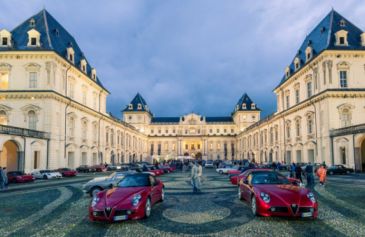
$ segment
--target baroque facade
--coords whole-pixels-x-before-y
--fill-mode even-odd
[[[109,93],[97,76],[96,69],[91,66],[75,40],[45,9],[10,31],[0,30],[0,166],[6,166],[11,170],[30,170],[43,168],[76,167],[83,164],[118,163],[145,160],[149,161],[185,157],[200,157],[204,159],[254,159],[258,162],[284,161],[289,162],[325,162],[329,164],[343,164],[361,170],[365,169],[365,33],[333,10],[309,33],[285,73],[280,83],[273,91],[277,96],[277,111],[264,119],[260,119],[260,110],[247,94],[243,95],[234,107],[231,115],[224,117],[210,117],[192,113],[178,117],[155,117],[143,97],[138,93],[123,111],[123,118],[119,119],[107,113],[106,100]]]

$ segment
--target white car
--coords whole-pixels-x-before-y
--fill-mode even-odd
[[[217,172],[220,174],[227,174],[229,170],[237,170],[238,168],[234,166],[230,165],[224,165],[223,167],[219,168],[216,169],[216,173]]]
[[[58,178],[62,178],[62,174],[61,173],[57,171],[47,170],[35,170],[31,172],[31,174],[34,178],[39,179],[47,179]]]
[[[214,167],[213,162],[212,160],[207,160],[205,164],[205,168],[213,168]]]

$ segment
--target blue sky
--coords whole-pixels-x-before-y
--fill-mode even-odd
[[[73,35],[91,64],[97,69],[98,75],[111,94],[108,99],[108,111],[119,117],[121,111],[138,91],[142,94],[155,116],[179,116],[186,113],[193,112],[209,116],[228,116],[241,96],[245,91],[262,110],[262,117],[276,110],[276,99],[272,90],[279,82],[285,68],[291,61],[304,38],[327,13],[333,8],[360,28],[365,30],[365,3],[356,0],[336,1],[300,0],[287,1],[281,0],[267,0],[246,1],[224,0],[219,1],[211,0],[202,1],[194,0],[171,0],[159,1],[119,0],[97,1],[91,0],[79,1],[69,0],[57,1],[27,0],[0,1],[0,28],[12,29],[27,18],[45,8]]]

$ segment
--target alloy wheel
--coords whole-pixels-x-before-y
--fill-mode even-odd
[[[151,203],[149,197],[146,202],[145,209],[145,217],[148,218],[151,214]]]
[[[251,200],[251,208],[253,215],[257,216],[255,215],[257,215],[257,210],[256,199],[254,195]]]

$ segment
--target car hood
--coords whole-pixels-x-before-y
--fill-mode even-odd
[[[289,184],[285,184],[281,185],[258,185],[254,187],[255,191],[260,196],[260,192],[264,192],[270,195],[270,197],[276,197],[277,199],[282,201],[287,204],[295,203],[299,203],[302,198],[306,196],[306,195],[309,191],[305,188]]]
[[[104,198],[105,206],[112,207],[116,205],[121,202],[128,200],[132,200],[133,196],[137,194],[141,194],[141,196],[144,191],[146,191],[148,187],[132,187],[128,188],[115,188],[105,191]]]

